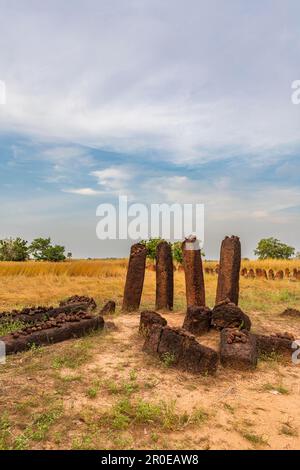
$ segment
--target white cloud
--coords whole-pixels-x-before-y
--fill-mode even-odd
[[[97,178],[97,182],[105,192],[120,195],[126,195],[130,198],[133,190],[131,183],[135,175],[136,171],[133,169],[126,168],[125,166],[119,167],[109,167],[104,169],[91,172],[91,175]]]
[[[5,19],[0,40],[2,73],[7,85],[7,104],[0,109],[0,123],[2,131],[21,132],[39,139],[85,144],[129,153],[155,149],[163,159],[179,162],[204,161],[242,154],[254,154],[269,159],[290,151],[300,145],[299,130],[299,107],[291,105],[291,82],[298,77],[298,60],[300,45],[298,24],[299,4],[291,0],[287,9],[278,3],[272,7],[272,22],[265,2],[255,2],[245,14],[243,6],[221,4],[217,1],[205,2],[191,0],[187,9],[181,1],[140,1],[90,2],[88,9],[83,2],[75,2],[70,18],[67,8],[55,1],[46,1],[42,9],[33,1],[17,8],[10,7],[14,0],[1,8]]]
[[[76,189],[74,188],[72,189],[63,189],[62,191],[66,193],[68,193],[85,196],[93,196],[101,194],[103,194],[103,192],[102,191],[98,191],[91,188],[80,188]]]

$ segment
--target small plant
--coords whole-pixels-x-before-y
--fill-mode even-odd
[[[87,396],[92,399],[95,398],[96,398],[98,391],[97,387],[93,386],[87,389]]]
[[[263,389],[266,391],[274,391],[280,394],[284,395],[288,395],[289,393],[288,389],[280,385],[273,385],[268,383],[263,386]]]
[[[250,442],[255,445],[268,445],[268,442],[261,436],[254,433],[244,432],[246,433],[242,433],[242,436]]]
[[[18,320],[12,321],[8,319],[7,321],[1,323],[0,326],[0,336],[4,336],[19,330],[24,327],[24,324]]]
[[[276,363],[280,362],[282,359],[282,355],[276,352],[277,351],[273,351],[270,353],[261,353],[259,357],[259,360],[263,362],[267,362]]]
[[[174,364],[176,359],[175,354],[168,352],[167,352],[162,355],[161,360],[165,367],[169,368],[170,367]]]

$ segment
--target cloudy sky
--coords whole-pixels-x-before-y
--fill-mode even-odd
[[[291,104],[292,82],[300,78],[300,4],[298,0],[185,0],[75,0],[68,2],[53,0],[0,0],[1,33],[0,38],[0,79],[6,83],[6,104],[0,104],[0,238],[19,235],[29,240],[37,236],[51,236],[54,242],[63,244],[77,257],[127,256],[128,242],[103,242],[96,238],[96,207],[103,202],[117,203],[118,195],[129,195],[131,202],[205,203],[205,250],[208,258],[217,258],[221,239],[227,234],[238,234],[242,240],[244,256],[253,256],[253,250],[261,237],[274,236],[300,249],[300,105]]]

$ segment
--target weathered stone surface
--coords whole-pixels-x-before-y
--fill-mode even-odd
[[[220,258],[216,299],[216,304],[226,299],[228,299],[237,305],[239,298],[239,281],[241,261],[241,246],[239,238],[235,236],[227,237],[222,241],[220,254]]]
[[[139,331],[146,336],[150,331],[152,327],[154,324],[158,324],[162,326],[166,326],[167,325],[167,321],[158,313],[154,311],[150,311],[146,310],[146,311],[141,312],[140,319]]]
[[[143,347],[143,351],[144,351],[151,354],[157,354],[158,352],[158,348],[163,329],[164,327],[160,324],[155,322],[147,333],[145,337],[145,341]]]
[[[172,251],[170,243],[165,241],[161,241],[157,246],[156,253],[156,309],[164,309],[173,310],[174,281],[174,275]]]
[[[283,354],[287,354],[291,355],[293,351],[292,348],[292,344],[294,340],[293,336],[287,333],[278,333],[271,336],[256,334],[255,336],[256,338],[258,354],[270,354],[274,353]]]
[[[198,307],[196,306],[188,307],[185,318],[183,324],[183,328],[191,333],[196,335],[200,335],[209,331],[210,327],[211,315],[211,311],[208,307],[202,306]]]
[[[68,317],[68,321],[62,323],[58,326],[51,327],[51,322],[49,322],[49,328],[45,327],[45,328],[37,326],[30,329],[26,329],[25,331],[16,332],[0,338],[5,343],[6,349],[6,354],[10,354],[20,352],[29,349],[33,345],[39,346],[52,344],[66,340],[71,338],[80,337],[93,330],[104,328],[104,321],[102,317],[98,316],[87,318],[79,318],[75,315],[73,320]],[[40,330],[39,328],[44,328]],[[85,315],[88,315],[84,312]]]
[[[195,237],[190,237],[183,242],[182,246],[183,258],[184,270],[185,274],[186,296],[187,306],[205,306],[205,292],[203,270],[201,255],[201,252],[199,247],[199,243]]]
[[[115,313],[116,305],[115,301],[110,300],[104,305],[100,312],[101,315],[106,314],[111,314]]]
[[[140,243],[132,245],[131,249],[125,285],[123,303],[122,309],[125,311],[133,311],[139,308],[141,299],[144,281],[145,271],[145,267],[147,251],[146,247]]]
[[[216,305],[212,311],[211,321],[211,325],[217,329],[230,328],[241,328],[247,330],[251,330],[251,320],[239,307],[232,303],[228,299]]]
[[[194,373],[205,374],[214,374],[217,368],[218,355],[215,351],[198,343],[195,337],[184,330],[180,329],[171,328],[167,326],[163,327],[157,324],[151,328],[149,335],[146,338],[143,350],[149,353],[158,354],[162,359],[168,357],[171,361],[172,366]]]
[[[67,304],[61,307],[53,308],[55,307],[41,307],[43,306],[25,308],[21,310],[14,310],[11,312],[2,312],[0,315],[0,322],[19,321],[25,323],[34,323],[46,319],[50,318],[55,318],[62,314],[66,314],[70,315],[84,310],[89,310],[89,305],[86,303],[79,304],[71,303],[72,304]]]
[[[90,297],[77,295],[74,295],[60,302],[59,305],[61,307],[69,305],[80,304],[86,304],[89,309],[92,310],[96,309],[97,305],[94,299]]]
[[[255,368],[257,364],[258,352],[257,354],[256,340],[255,336],[250,333],[246,330],[241,330],[229,328],[226,328],[221,331],[220,355],[221,365],[239,370]]]

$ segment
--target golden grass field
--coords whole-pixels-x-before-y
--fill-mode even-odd
[[[99,306],[109,299],[117,301],[117,313],[107,318],[115,322],[117,330],[95,333],[87,337],[29,351],[9,358],[5,365],[0,365],[0,449],[122,449],[126,448],[171,449],[300,449],[300,415],[299,410],[300,388],[300,367],[278,357],[263,358],[254,372],[233,372],[220,367],[215,377],[199,377],[173,369],[142,352],[143,339],[138,334],[139,313],[123,314],[120,310],[126,273],[127,260],[108,260],[74,261],[62,263],[0,263],[0,311],[32,305],[55,305],[60,300],[74,294],[94,296]],[[288,280],[241,279],[240,305],[252,319],[253,331],[270,333],[285,330],[300,338],[300,319],[285,320],[279,314],[287,307],[300,308],[300,281]],[[170,324],[180,326],[183,322],[185,307],[184,272],[175,271],[175,304],[173,313],[162,312]],[[299,268],[300,261],[245,261],[242,266],[277,270]],[[153,308],[155,299],[155,273],[147,269],[141,308]],[[217,275],[205,274],[207,305],[213,306],[216,288]],[[218,333],[212,332],[200,342],[218,348]]]

